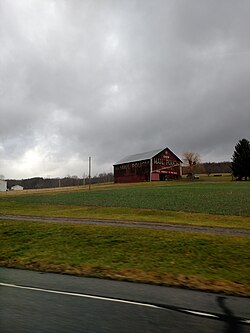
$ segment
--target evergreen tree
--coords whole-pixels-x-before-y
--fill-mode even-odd
[[[247,180],[250,175],[250,144],[248,140],[246,139],[242,139],[236,144],[234,152],[232,158],[232,170],[234,177],[235,177],[240,180],[244,179]]]

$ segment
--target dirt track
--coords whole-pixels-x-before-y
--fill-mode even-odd
[[[57,217],[26,216],[20,215],[0,214],[0,220],[30,221],[35,222],[61,223],[71,223],[82,224],[95,225],[116,226],[151,229],[168,230],[186,232],[201,233],[216,234],[220,235],[237,236],[250,236],[250,230],[245,229],[225,228],[219,227],[197,226],[188,225],[180,224],[174,224],[155,222],[124,221],[120,220],[106,220],[84,219],[75,218]]]

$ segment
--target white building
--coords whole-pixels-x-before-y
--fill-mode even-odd
[[[11,187],[11,190],[16,191],[24,190],[23,189],[23,187],[19,185],[15,185]]]
[[[0,179],[0,191],[7,191],[7,181]]]

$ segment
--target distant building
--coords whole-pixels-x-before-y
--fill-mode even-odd
[[[4,191],[2,192],[7,191],[7,181],[0,179],[0,191]]]
[[[15,185],[11,187],[11,190],[16,191],[24,190],[23,189],[23,187],[19,185]]]
[[[114,164],[114,182],[117,183],[139,182],[148,181],[161,181],[173,179],[177,179],[181,178],[182,174],[182,161],[168,148],[164,148],[166,149],[161,149],[129,156],[126,157]]]

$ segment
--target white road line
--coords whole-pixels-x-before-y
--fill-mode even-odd
[[[137,302],[123,300],[121,299],[116,299],[105,297],[91,295],[76,293],[67,292],[61,291],[44,289],[31,287],[17,285],[4,283],[0,282],[1,287],[2,286],[9,287],[21,289],[31,290],[41,292],[43,292],[71,296],[87,298],[113,302],[129,304],[153,308],[162,309],[162,307],[157,306],[149,304]]]
[[[218,318],[218,316],[208,313],[204,312],[201,312],[189,310],[183,309],[182,311],[190,313],[196,315],[200,316],[213,317]]]
[[[200,312],[186,309],[183,309],[180,311],[192,314],[199,316],[209,317],[216,318],[221,320],[219,316],[212,314],[204,312]],[[249,325],[250,324],[250,320],[248,319],[238,319],[238,320],[240,323]]]
[[[120,299],[111,298],[84,294],[67,292],[54,290],[38,288],[11,284],[0,282],[0,286],[21,289],[30,290],[55,294],[59,294],[63,295],[79,297],[107,301],[120,303],[134,305],[152,308],[157,309],[166,309],[170,310],[172,309],[162,306],[158,306],[151,304],[144,303],[132,301],[128,301]],[[195,311],[181,308],[179,308],[179,311],[188,313],[199,316],[210,317],[215,318],[219,318],[219,316],[212,314],[204,312]],[[244,324],[250,324],[250,320],[248,319],[241,319],[240,322]]]

